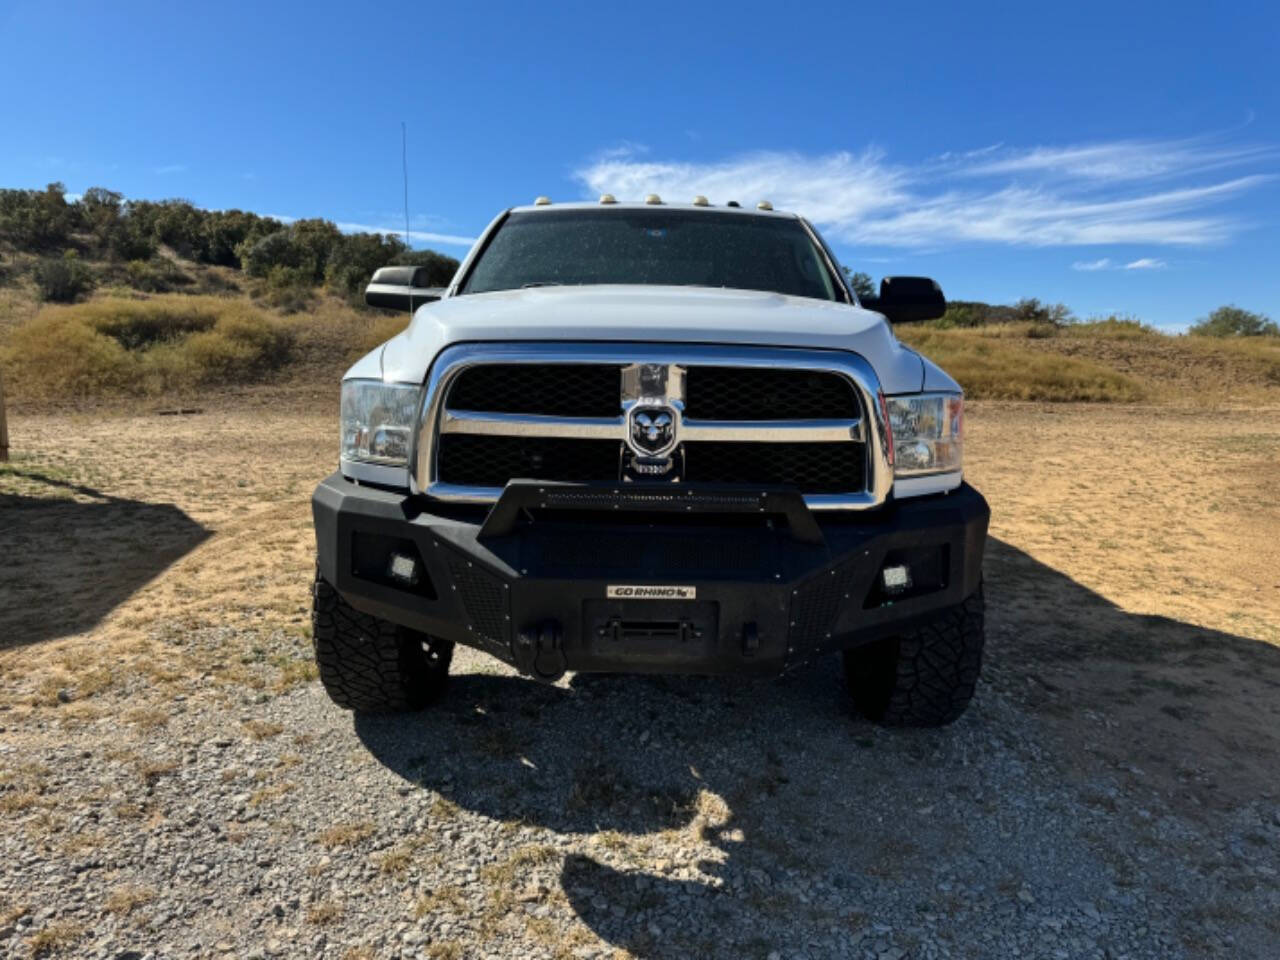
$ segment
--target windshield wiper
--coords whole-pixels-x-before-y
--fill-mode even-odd
[[[521,289],[529,288],[553,286],[559,286],[564,284],[558,281],[535,281],[522,284]]]

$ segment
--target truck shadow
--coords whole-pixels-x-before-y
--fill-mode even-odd
[[[958,949],[995,923],[1016,927],[1025,908],[1014,895],[1024,886],[1050,889],[1066,903],[1108,903],[1145,917],[1153,936],[1185,937],[1175,910],[1161,905],[1171,876],[1188,876],[1206,903],[1215,893],[1200,874],[1196,842],[1138,848],[1136,808],[1164,804],[1222,843],[1219,814],[1264,792],[1277,762],[1280,650],[1271,645],[1158,617],[1134,616],[1011,546],[992,541],[987,566],[989,615],[987,668],[978,698],[963,719],[943,730],[895,731],[873,727],[850,712],[834,658],[783,680],[575,676],[568,687],[550,687],[510,676],[459,674],[442,705],[414,719],[356,716],[355,732],[377,760],[413,784],[439,792],[461,808],[500,821],[543,828],[574,841],[560,871],[560,888],[572,909],[599,937],[638,956],[754,956],[809,943],[812,955],[840,955],[899,942],[877,925],[877,909],[908,895],[920,917],[943,918],[932,934]],[[1111,812],[1081,824],[1098,796]],[[1017,790],[1018,817],[1003,814],[1008,790]]]
[[[164,569],[205,540],[211,533],[172,504],[150,503],[116,497],[33,470],[8,469],[5,474],[19,492],[0,492],[0,649],[12,649],[87,630]]]

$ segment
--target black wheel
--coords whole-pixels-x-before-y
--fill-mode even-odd
[[[972,699],[981,667],[984,638],[984,600],[981,586],[975,594],[906,634],[844,652],[845,677],[856,707],[870,720],[889,726],[912,727],[935,727],[951,723],[962,714]]]
[[[454,645],[353,609],[318,572],[313,586],[313,641],[319,677],[331,699],[339,706],[359,712],[393,712],[419,710],[442,696]]]

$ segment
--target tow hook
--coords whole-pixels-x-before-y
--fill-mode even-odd
[[[514,659],[519,670],[547,683],[554,683],[564,675],[567,663],[562,646],[563,631],[559,621],[545,621],[520,630],[513,646]]]

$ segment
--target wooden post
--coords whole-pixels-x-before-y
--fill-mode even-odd
[[[6,417],[2,375],[0,375],[0,463],[8,462],[8,451],[9,443]]]

